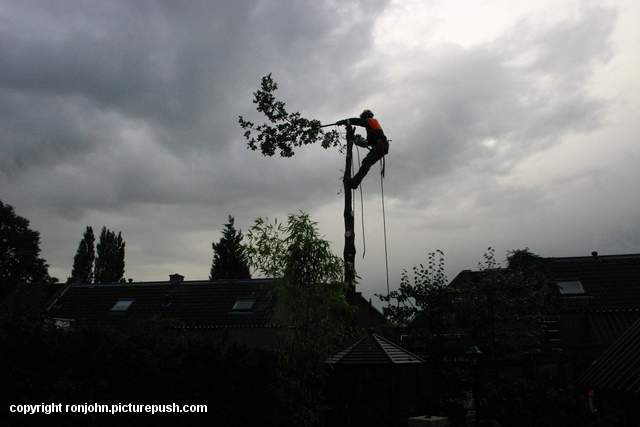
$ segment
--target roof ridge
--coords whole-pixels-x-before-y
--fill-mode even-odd
[[[377,334],[373,332],[369,334],[373,339],[376,344],[377,344],[379,348],[387,358],[389,362],[393,364],[393,360],[389,354],[387,352],[382,345],[379,340],[379,338],[385,341],[384,338]]]
[[[630,253],[628,254],[610,254],[606,255],[598,254],[597,256],[591,255],[580,256],[558,257],[547,257],[543,258],[544,260],[557,261],[586,260],[609,259],[629,259],[640,258],[640,253]]]
[[[219,285],[228,284],[232,285],[239,284],[263,284],[275,282],[275,279],[267,278],[262,278],[260,279],[232,279],[210,280],[187,280],[177,283],[166,281],[146,281],[126,283],[102,283],[80,284],[75,284],[69,285],[75,288],[85,288],[108,287],[125,287],[127,288],[145,286],[169,286],[174,287],[194,284],[212,284]]]
[[[344,359],[347,355],[351,354],[358,344],[359,345],[365,338],[366,340],[367,336],[364,336],[351,345],[351,346],[344,350],[342,356],[336,360],[337,361],[333,363],[336,363]]]
[[[391,345],[398,349],[399,349],[410,355],[420,361],[424,361],[421,357],[410,351],[399,345],[387,338],[381,335],[375,334],[373,335],[375,335],[379,338],[386,342],[386,343]]]

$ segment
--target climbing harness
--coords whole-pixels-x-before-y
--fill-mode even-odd
[[[381,197],[383,224],[384,245],[385,255],[385,266],[386,278],[387,296],[388,298],[390,293],[389,276],[388,249],[387,241],[386,218],[384,192],[384,181],[386,170],[386,156],[383,156],[380,160],[380,175]],[[364,223],[364,210],[362,184],[359,185],[360,195],[361,217],[363,248],[363,259],[366,252],[366,245]],[[353,215],[355,212],[355,189],[352,189],[352,204],[351,208]],[[360,154],[358,146],[356,145],[357,158],[359,167],[361,166]],[[354,165],[354,160],[352,156],[351,165],[351,178],[353,177]]]

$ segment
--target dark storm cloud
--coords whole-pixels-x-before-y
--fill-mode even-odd
[[[0,164],[5,183],[20,183],[22,188],[8,187],[6,193],[31,206],[36,199],[74,215],[85,208],[117,209],[130,203],[223,203],[238,197],[260,197],[267,191],[275,190],[276,198],[313,197],[314,191],[279,192],[280,184],[292,179],[276,174],[274,180],[264,180],[256,169],[275,169],[270,166],[251,166],[263,159],[243,150],[243,159],[237,156],[241,133],[236,123],[238,114],[252,113],[251,93],[258,85],[260,76],[272,70],[283,84],[282,94],[297,109],[324,104],[328,93],[344,90],[338,77],[350,62],[362,57],[371,43],[370,26],[382,1],[365,8],[358,2],[349,3],[278,1],[190,2],[188,8],[173,2],[113,2],[89,6],[80,2],[28,3],[5,5],[0,33],[0,56],[4,59],[0,72],[0,109],[7,113],[0,127],[3,156]],[[311,184],[323,171],[292,166],[291,173],[305,173],[297,182]],[[139,129],[145,138],[144,151],[138,149],[140,134],[126,135],[130,129]],[[296,98],[316,101],[295,102]]]
[[[583,8],[574,19],[543,26],[525,19],[493,42],[464,48],[450,43],[411,50],[383,50],[372,38],[376,18],[383,14],[388,1],[303,1],[285,0],[165,2],[116,0],[105,2],[8,2],[0,6],[0,191],[3,201],[16,205],[42,231],[47,259],[60,270],[68,267],[85,222],[124,230],[131,251],[130,267],[152,279],[163,276],[167,267],[200,264],[206,276],[212,233],[233,213],[244,230],[254,217],[314,209],[337,200],[343,157],[313,146],[298,153],[294,159],[266,158],[245,149],[236,115],[257,119],[251,99],[262,75],[272,71],[289,108],[326,122],[357,114],[363,107],[373,107],[393,141],[387,175],[390,215],[400,222],[405,214],[412,228],[405,236],[422,239],[415,230],[441,229],[443,233],[472,228],[500,210],[505,215],[525,215],[535,204],[546,200],[545,190],[500,182],[520,160],[574,132],[587,132],[602,125],[607,102],[588,91],[592,69],[612,57],[610,38],[616,14],[609,9]],[[365,189],[378,185],[367,180]]]

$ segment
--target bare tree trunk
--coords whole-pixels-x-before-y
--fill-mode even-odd
[[[354,128],[351,126],[347,126],[346,138],[347,144],[346,160],[343,180],[345,200],[344,210],[345,238],[345,242],[343,254],[344,262],[344,274],[347,296],[350,300],[355,293],[355,257],[356,253],[354,227],[354,216],[352,208],[352,193],[350,185],[353,144],[354,140]]]

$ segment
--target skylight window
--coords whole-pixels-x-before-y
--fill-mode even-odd
[[[581,295],[586,293],[580,281],[578,280],[568,280],[566,281],[558,281],[557,284],[559,291],[561,295]]]
[[[245,312],[250,311],[253,309],[255,301],[254,299],[238,299],[240,300],[236,300],[232,308],[232,311],[239,312]]]
[[[135,300],[129,299],[119,299],[114,305],[111,310],[113,312],[124,312],[128,310],[134,301]]]

